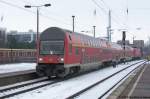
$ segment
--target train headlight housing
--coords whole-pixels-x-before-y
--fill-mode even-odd
[[[43,61],[43,58],[39,58],[39,61]]]
[[[64,62],[64,58],[60,58],[60,62]]]

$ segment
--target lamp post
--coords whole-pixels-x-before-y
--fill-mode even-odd
[[[73,34],[74,32],[74,22],[75,16],[73,14],[72,18],[73,22]]]
[[[94,37],[95,39],[95,30],[96,26],[93,26]]]
[[[51,6],[51,4],[45,4],[43,5],[32,6],[30,5],[26,5],[23,7],[28,8],[35,7],[37,10],[37,34],[36,41],[37,47],[36,45],[37,49],[37,55],[38,57],[39,49],[39,8],[44,6],[47,7]]]

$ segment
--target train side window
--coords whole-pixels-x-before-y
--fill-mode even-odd
[[[69,44],[69,52],[71,55],[72,51],[72,44]]]
[[[3,52],[0,52],[0,56],[3,56]]]
[[[80,54],[79,53],[79,49],[80,48],[76,47],[75,50],[76,55]]]

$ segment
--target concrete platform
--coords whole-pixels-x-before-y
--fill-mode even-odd
[[[24,71],[20,71],[8,73],[0,74],[0,86],[4,86],[16,83],[29,80],[38,78],[38,77],[35,70],[26,70]]]
[[[13,76],[26,74],[33,73],[37,72],[34,70],[25,70],[23,71],[19,71],[7,73],[0,74],[0,78],[8,77]]]
[[[133,98],[143,98],[141,99],[145,98],[150,99],[150,64],[147,64],[142,71],[135,82],[133,86],[128,95],[128,97]]]
[[[114,98],[117,99],[150,99],[150,64],[146,64],[140,71],[136,73],[137,74],[130,79],[130,82],[127,83],[129,84],[126,84],[126,88],[124,88],[124,90],[116,97]]]
[[[150,63],[148,63],[144,65],[129,76],[120,86],[111,93],[109,97],[106,98],[109,99],[150,99]]]

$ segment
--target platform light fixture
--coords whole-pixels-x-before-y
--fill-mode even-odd
[[[37,47],[36,45],[37,49],[37,57],[38,59],[39,47],[39,8],[44,6],[47,7],[51,6],[51,4],[45,4],[43,5],[39,5],[33,6],[35,5],[31,6],[33,5],[27,5],[23,6],[26,8],[30,8],[35,7],[37,10],[37,34],[36,41]]]

